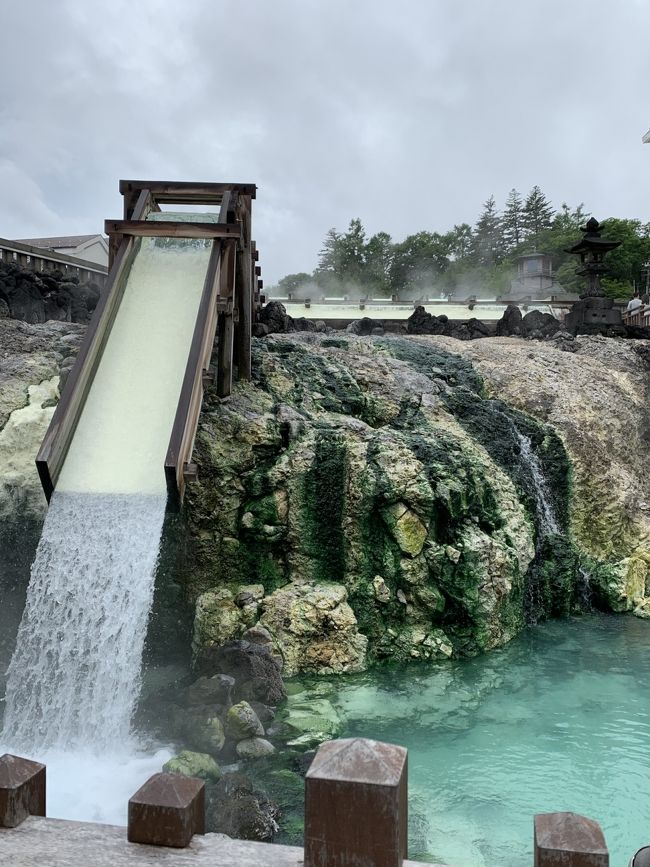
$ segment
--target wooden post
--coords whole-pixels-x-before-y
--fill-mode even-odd
[[[602,829],[597,822],[572,812],[537,814],[534,819],[534,867],[609,867],[609,855]]]
[[[129,842],[180,848],[188,846],[193,834],[205,834],[205,781],[196,778],[173,774],[158,773],[153,775],[130,799],[128,805],[128,829],[127,833]]]
[[[220,294],[217,302],[219,311],[217,329],[218,340],[217,385],[217,393],[220,398],[229,396],[232,392],[233,364],[234,324],[233,318],[234,308],[234,287],[236,250],[234,241],[224,245],[224,250],[222,256]]]
[[[329,741],[321,745],[306,776],[305,785],[305,867],[356,867],[367,864],[373,867],[400,867],[407,856],[407,751],[403,747],[360,738]]]
[[[251,380],[251,346],[253,303],[252,290],[252,259],[250,239],[251,235],[251,201],[249,197],[242,197],[243,213],[243,232],[242,243],[237,255],[236,295],[239,314],[237,352],[238,375],[240,379]]]
[[[4,754],[0,759],[0,827],[11,828],[18,826],[30,815],[45,816],[46,802],[46,767],[42,764],[9,754]]]

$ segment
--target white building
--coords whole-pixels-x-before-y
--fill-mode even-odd
[[[91,235],[69,236],[44,238],[14,239],[18,242],[34,247],[57,252],[102,265],[108,267],[108,241],[103,235],[99,234]]]

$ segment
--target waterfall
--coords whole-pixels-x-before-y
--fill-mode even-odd
[[[54,777],[48,772],[48,801],[58,817],[123,823],[128,796],[143,782],[143,761],[153,762],[130,732],[131,720],[139,692],[142,656],[166,505],[166,486],[163,465],[178,401],[211,249],[181,240],[159,245],[149,238],[139,245],[119,308],[52,497],[32,569],[25,607],[8,673],[4,725],[0,739],[3,749],[45,761],[56,770]],[[149,771],[160,770],[160,754]]]
[[[3,739],[18,749],[73,748],[117,749],[128,741],[131,718],[138,695],[141,657],[152,593],[161,530],[165,511],[165,497],[92,494],[54,493],[32,569],[26,605],[8,675]]]
[[[548,484],[543,472],[540,460],[534,452],[530,438],[520,432],[517,432],[522,458],[530,470],[534,486],[536,510],[538,525],[538,545],[547,536],[561,533],[551,502],[551,498]]]

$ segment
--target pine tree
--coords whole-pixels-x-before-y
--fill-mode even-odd
[[[503,244],[501,230],[501,220],[496,207],[495,197],[491,195],[489,199],[484,203],[483,210],[476,224],[473,241],[473,256],[477,264],[488,266],[496,264],[501,260]]]
[[[523,208],[522,215],[522,224],[526,238],[530,239],[534,242],[541,231],[547,228],[551,225],[554,213],[553,207],[541,190],[539,186],[535,185],[531,190],[526,198]]]
[[[315,274],[320,275],[328,275],[333,276],[337,274],[340,268],[341,250],[340,251],[342,235],[332,227],[327,233],[321,250],[318,257],[318,265]]]
[[[523,215],[523,205],[521,197],[517,190],[513,188],[508,195],[502,219],[502,230],[504,250],[506,254],[511,252],[517,248],[523,239],[523,227],[522,223]]]

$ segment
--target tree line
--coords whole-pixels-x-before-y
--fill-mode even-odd
[[[278,295],[292,293],[297,296],[317,292],[328,295],[352,292],[376,296],[433,294],[462,296],[475,293],[498,295],[508,294],[517,256],[534,251],[551,255],[555,278],[567,292],[580,292],[583,283],[575,273],[578,259],[565,251],[581,238],[580,230],[590,216],[582,204],[572,208],[565,203],[556,211],[539,186],[534,186],[524,198],[513,188],[500,211],[493,194],[484,204],[475,224],[461,223],[443,233],[424,230],[396,242],[384,230],[369,237],[359,218],[352,219],[345,233],[331,228],[327,233],[314,271],[286,275],[277,284]],[[608,218],[602,236],[622,241],[621,246],[607,257],[610,273],[602,281],[606,293],[613,297],[626,298],[637,288],[646,291],[650,258],[650,224],[634,219]]]

